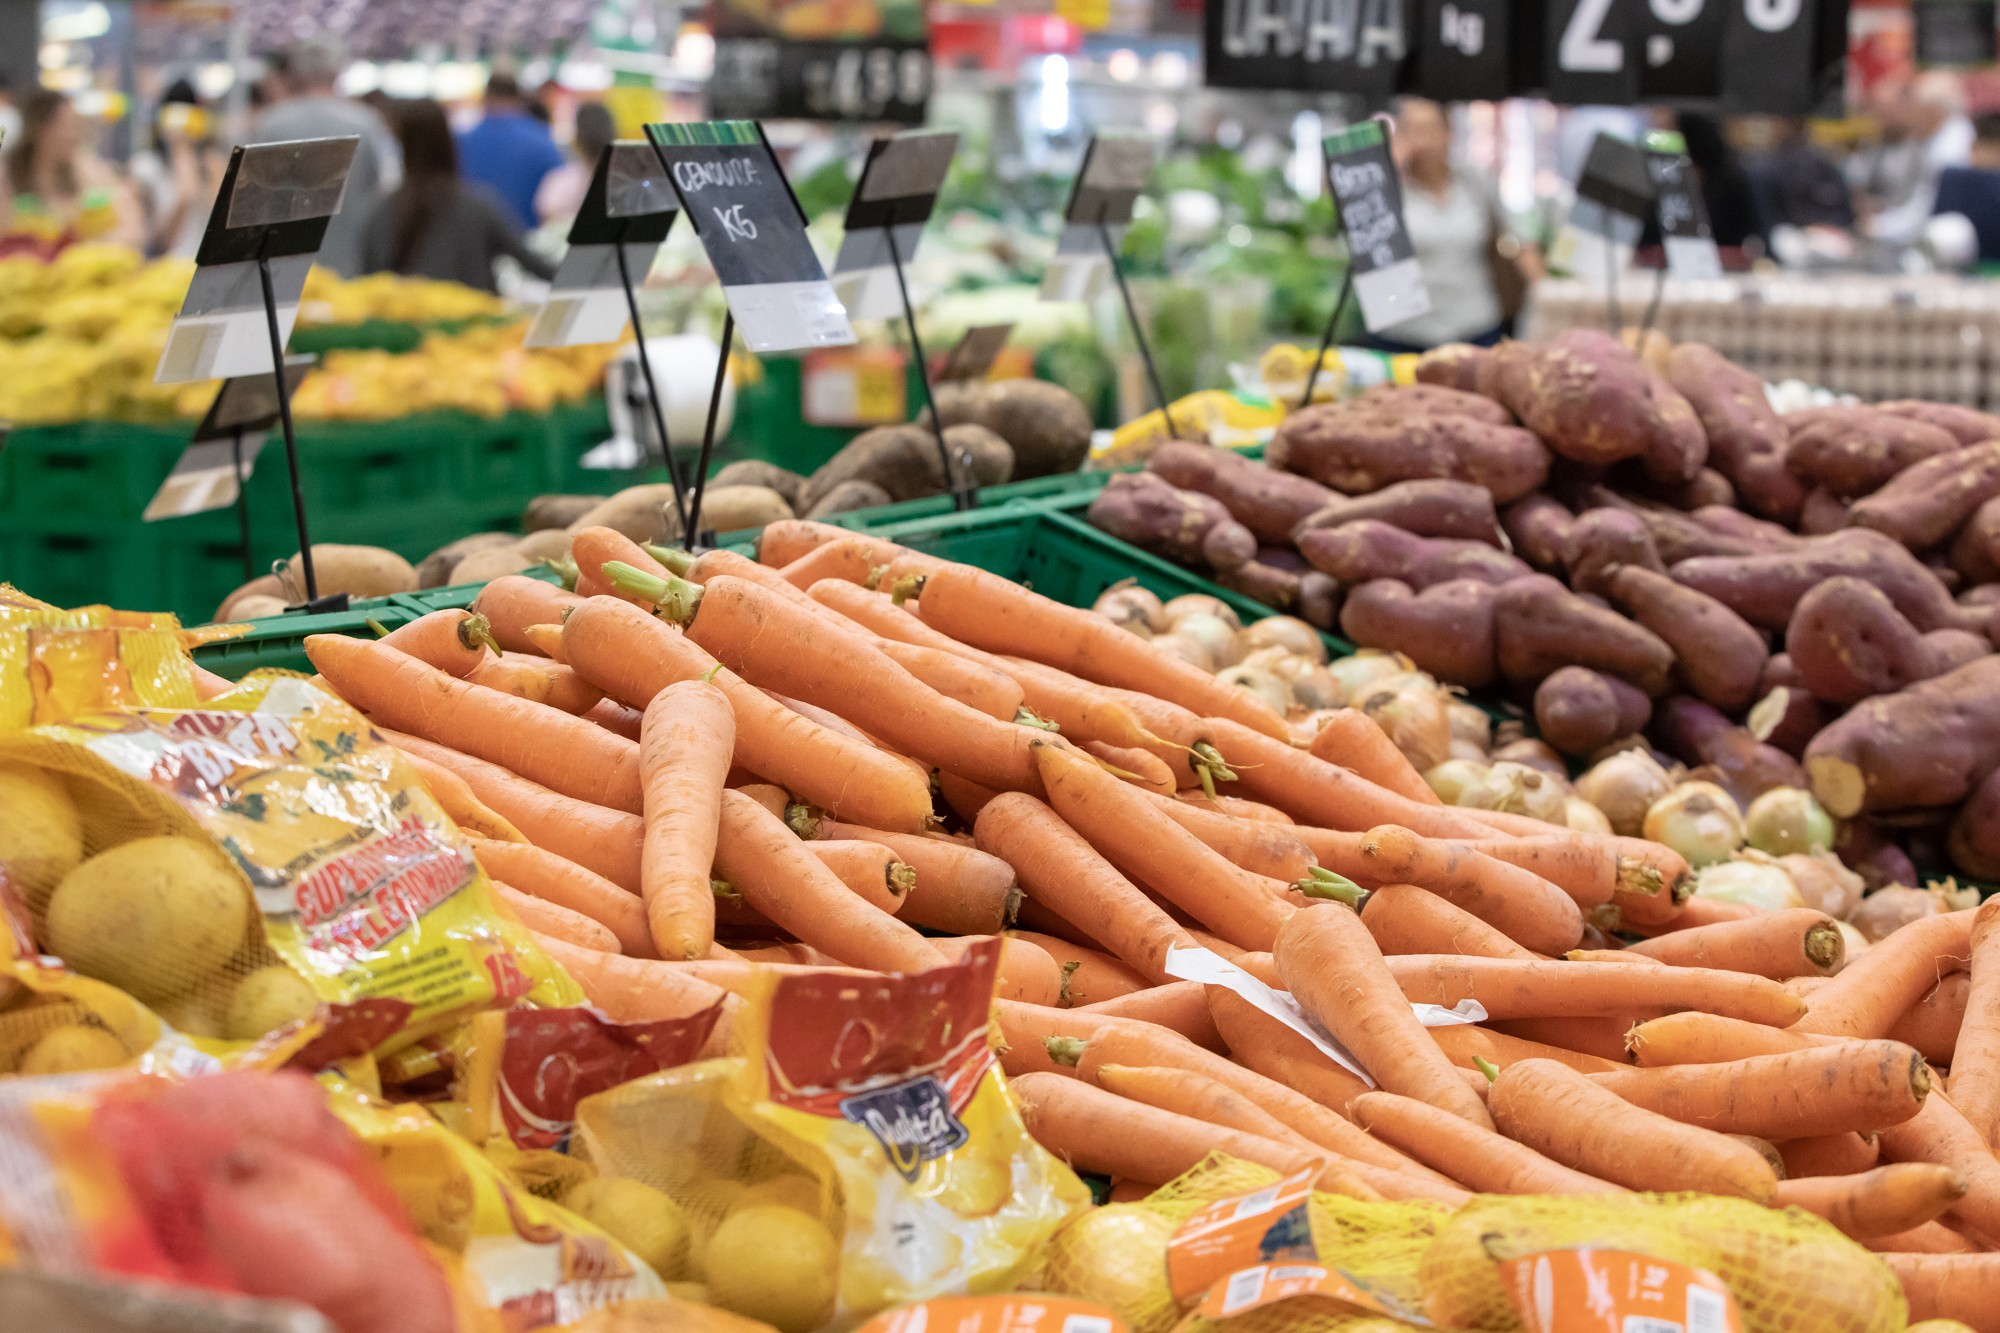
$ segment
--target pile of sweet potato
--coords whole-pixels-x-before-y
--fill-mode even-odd
[[[1642,354],[1608,333],[1572,329],[1545,343],[1439,349],[1419,363],[1416,384],[1300,411],[1283,422],[1262,463],[1205,446],[1172,442],[1098,501],[1092,519],[1133,541],[1213,571],[1221,582],[1337,629],[1359,645],[1398,651],[1441,680],[1530,709],[1549,742],[1580,763],[1640,741],[1705,770],[1745,803],[1772,786],[1801,785],[1848,825],[1845,841],[1874,873],[1907,882],[1913,864],[2000,879],[2000,519],[2000,418],[1957,406],[1912,401],[1775,413],[1759,379],[1705,346],[1647,340]]]

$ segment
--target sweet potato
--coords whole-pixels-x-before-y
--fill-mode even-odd
[[[1746,807],[1761,793],[1776,787],[1804,785],[1804,774],[1792,757],[1768,744],[1759,742],[1753,735],[1707,704],[1685,695],[1666,700],[1656,711],[1653,731],[1667,751],[1690,764],[1710,768],[1710,776]]]
[[[1232,570],[1215,574],[1218,583],[1275,610],[1289,614],[1296,613],[1300,605],[1302,574],[1254,557]]]
[[[1933,667],[1933,674],[1942,674],[1994,651],[1994,644],[1985,635],[1962,629],[1942,629],[1925,633],[1922,638]]]
[[[1918,552],[1947,540],[1988,500],[2000,495],[2000,440],[1992,440],[1924,459],[1895,476],[1878,490],[1856,501],[1849,511],[1849,523],[1882,532]]]
[[[1453,343],[1434,348],[1419,358],[1415,368],[1415,378],[1419,383],[1439,385],[1468,392],[1482,392],[1482,371],[1489,367],[1495,356],[1494,350],[1463,343]]]
[[[1806,687],[1788,653],[1775,653],[1768,658],[1760,675],[1757,691],[1757,702],[1746,719],[1746,725],[1755,737],[1797,759],[1802,756],[1806,746],[1825,724],[1829,713]]]
[[[1878,410],[1919,421],[1944,429],[1966,446],[2000,438],[2000,417],[1962,405],[1918,400],[1896,400],[1874,404]]]
[[[1742,502],[1759,515],[1788,524],[1796,522],[1806,491],[1784,462],[1791,438],[1783,419],[1771,408],[1760,377],[1740,367],[1702,343],[1680,343],[1669,354],[1665,372],[1670,383],[1687,399],[1699,418],[1709,443],[1709,464],[1732,482]]]
[[[1497,585],[1530,572],[1522,561],[1481,542],[1417,536],[1398,527],[1375,520],[1362,520],[1334,528],[1309,529],[1299,533],[1299,550],[1314,567],[1349,585],[1384,578],[1397,578],[1419,590],[1448,580],[1470,578]]]
[[[1849,819],[1838,826],[1833,849],[1838,859],[1862,878],[1869,892],[1892,885],[1914,886],[1918,881],[1918,875],[1908,855],[1895,839],[1893,831],[1867,820]]]
[[[1706,507],[1733,507],[1736,502],[1736,490],[1727,477],[1712,467],[1704,465],[1693,479],[1685,482],[1665,483],[1649,482],[1642,488],[1650,497],[1679,510],[1690,512]]]
[[[1471,483],[1445,479],[1429,479],[1396,483],[1375,492],[1353,497],[1335,496],[1322,507],[1303,518],[1292,531],[1293,539],[1306,530],[1337,527],[1359,520],[1378,520],[1420,536],[1479,541],[1495,547],[1503,547],[1503,536],[1489,491]]]
[[[1548,476],[1549,452],[1538,438],[1520,427],[1500,426],[1463,416],[1411,415],[1327,403],[1291,414],[1279,427],[1265,454],[1270,465],[1307,476],[1344,494],[1366,493],[1399,481],[1440,478],[1473,482],[1490,490],[1496,504],[1508,503],[1538,489]]]
[[[1135,546],[1186,563],[1203,565],[1221,572],[1236,570],[1253,558],[1258,550],[1255,536],[1233,517],[1221,501],[1199,492],[1179,490],[1155,474],[1144,472],[1115,476],[1088,508],[1090,523]]]
[[[1549,676],[1536,688],[1533,704],[1535,720],[1543,739],[1562,753],[1577,757],[1590,755],[1615,740],[1643,730],[1651,715],[1651,701],[1645,693],[1624,681],[1583,667],[1565,667]]]
[[[1675,653],[1679,675],[1696,695],[1718,708],[1735,714],[1756,699],[1761,675],[1769,655],[1764,636],[1721,602],[1652,569],[1627,564],[1610,570],[1607,585],[1610,599],[1641,625],[1663,639]]]
[[[1892,694],[1865,700],[1822,731],[1806,749],[1805,765],[1815,795],[1834,816],[1847,819],[1859,813],[1948,807],[1961,801],[2000,764],[2000,656],[1990,655]]]
[[[1983,625],[1983,618],[1955,604],[1936,576],[1900,544],[1873,531],[1856,529],[1804,541],[1790,551],[1733,557],[1701,557],[1670,564],[1670,572],[1675,580],[1713,596],[1755,626],[1771,630],[1784,629],[1800,599],[1818,582],[1848,574],[1881,589],[1918,630]]]
[[[742,459],[725,465],[710,476],[708,486],[752,485],[765,487],[776,492],[795,508],[799,507],[802,493],[808,481],[806,476],[769,462],[755,459]]]
[[[1825,535],[1847,527],[1851,501],[1842,498],[1823,487],[1814,487],[1806,496],[1798,521],[1798,531],[1807,536]]]
[[[1964,523],[1951,547],[1950,554],[1953,566],[1969,584],[1977,585],[2000,582],[2000,496],[1983,502]]]
[[[820,494],[812,506],[805,510],[802,517],[815,520],[839,514],[873,508],[893,503],[893,498],[888,491],[875,482],[856,478],[851,478],[834,485]]]
[[[1340,631],[1357,645],[1402,652],[1423,670],[1448,683],[1476,689],[1491,684],[1495,669],[1494,611],[1497,593],[1493,585],[1476,579],[1456,579],[1436,584],[1417,593],[1406,583],[1393,579],[1376,579],[1353,588],[1340,612]]]
[[[1228,449],[1181,441],[1170,441],[1159,446],[1148,460],[1147,469],[1179,488],[1209,495],[1223,503],[1236,520],[1250,529],[1261,541],[1277,543],[1289,542],[1294,528],[1309,515],[1343,499],[1339,494],[1303,476],[1270,467]]]
[[[1564,569],[1563,555],[1564,545],[1569,530],[1576,520],[1571,511],[1553,497],[1538,493],[1514,502],[1501,514],[1501,524],[1516,553],[1537,569],[1546,572]]]
[[[1392,411],[1465,416],[1497,425],[1516,425],[1512,412],[1503,405],[1476,392],[1449,386],[1420,382],[1413,385],[1376,384],[1363,392],[1355,402],[1360,407],[1384,407]]]
[[[1722,526],[1697,521],[1693,516],[1650,501],[1644,501],[1603,485],[1592,485],[1583,489],[1578,497],[1580,512],[1601,508],[1621,509],[1636,515],[1645,523],[1662,561],[1669,567],[1683,560],[1709,556],[1734,556],[1766,553],[1775,548],[1764,534],[1741,535]]]
[[[1953,866],[1962,874],[1989,881],[2000,879],[2000,768],[1981,780],[1952,820],[1947,841],[1948,853]]]
[[[1529,575],[1501,586],[1495,602],[1495,635],[1498,669],[1507,679],[1521,685],[1535,685],[1565,665],[1583,665],[1619,677],[1656,697],[1666,692],[1675,658],[1669,646],[1659,637],[1617,613],[1573,593],[1549,576]]]
[[[1709,446],[1705,432],[1697,415],[1687,400],[1658,371],[1647,368],[1647,384],[1651,413],[1649,442],[1639,458],[1648,478],[1658,485],[1685,485],[1693,482],[1700,474],[1707,459]]]
[[[1786,630],[1785,646],[1807,689],[1824,702],[1849,706],[1870,697],[1891,692],[1940,673],[1923,638],[1885,594],[1859,579],[1842,575],[1817,584],[1801,598]]]
[[[1729,505],[1708,505],[1691,510],[1688,517],[1711,531],[1771,549],[1787,549],[1797,544],[1797,535],[1777,522],[1758,518]]]
[[[1646,524],[1638,514],[1615,508],[1601,508],[1579,515],[1564,538],[1563,559],[1571,589],[1579,593],[1606,595],[1608,570],[1622,566],[1631,566],[1664,574],[1664,566]]]
[[[1835,496],[1849,499],[1869,494],[1906,469],[1923,460],[1961,448],[1957,439],[1940,427],[1867,407],[1833,409],[1793,432],[1785,460],[1789,469],[1807,483],[1821,486]]]
[[[1508,358],[1499,369],[1499,396],[1523,423],[1559,455],[1585,464],[1604,465],[1648,455],[1648,474],[1667,480],[1688,480],[1699,469],[1707,448],[1704,436],[1697,451],[1685,426],[1700,427],[1688,405],[1614,337],[1599,330],[1575,328],[1528,352]],[[1675,424],[1663,425],[1663,412]]]
[[[1342,604],[1343,591],[1338,581],[1320,571],[1314,570],[1300,575],[1298,614],[1317,628],[1330,633],[1335,630]]]
[[[947,489],[937,439],[926,426],[911,423],[877,427],[860,433],[816,470],[799,493],[798,502],[810,510],[836,485],[849,480],[872,481],[898,502],[942,493]],[[983,486],[1005,483],[1014,473],[1014,455],[1004,438],[980,424],[948,426],[944,443],[952,455],[954,476],[960,475],[970,459],[970,479]]]

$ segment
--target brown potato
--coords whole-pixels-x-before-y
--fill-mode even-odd
[[[450,575],[453,568],[466,556],[477,550],[517,544],[520,539],[516,534],[501,532],[483,532],[468,535],[437,549],[416,566],[416,572],[419,588],[426,589],[445,586],[451,582]]]
[[[886,490],[872,482],[859,479],[851,479],[837,484],[820,496],[817,502],[803,516],[808,519],[819,519],[838,514],[877,507],[892,503],[892,499]]]
[[[323,543],[313,544],[314,577],[320,596],[343,593],[360,599],[417,591],[418,585],[415,568],[400,555],[380,547]],[[296,601],[305,598],[305,568],[297,551],[289,559],[283,578],[286,593]]]

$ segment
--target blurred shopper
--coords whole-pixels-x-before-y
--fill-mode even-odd
[[[493,262],[502,255],[511,257],[527,271],[544,279],[553,276],[554,267],[523,244],[518,229],[492,192],[459,176],[459,153],[443,108],[433,100],[404,102],[397,117],[404,172],[402,185],[374,208],[365,220],[361,241],[363,272],[383,271],[456,282],[491,292],[498,290]]]
[[[214,124],[191,82],[184,78],[172,83],[162,96],[152,121],[150,142],[134,154],[128,171],[146,215],[149,255],[195,256],[226,164],[213,133]]]
[[[1451,132],[1447,112],[1438,103],[1407,97],[1397,103],[1393,148],[1402,173],[1405,222],[1433,309],[1388,331],[1389,336],[1370,339],[1374,345],[1393,351],[1425,349],[1445,342],[1463,341],[1491,345],[1508,331],[1524,296],[1527,277],[1539,272],[1538,258],[1510,235],[1499,200],[1489,181],[1451,161]]]
[[[1850,178],[1856,189],[1856,208],[1864,234],[1895,246],[1914,242],[1932,212],[1940,175],[1946,168],[1968,164],[1975,131],[1965,114],[1963,88],[1957,76],[1944,71],[1928,71],[1908,84],[1890,83],[1880,90],[1875,112],[1882,126],[1882,140],[1856,156]]]
[[[1761,253],[1769,231],[1749,175],[1715,116],[1682,111],[1676,119],[1698,178],[1714,241],[1721,249]]]
[[[495,72],[486,85],[481,121],[461,136],[459,146],[467,180],[487,186],[509,211],[517,228],[524,231],[536,225],[535,197],[545,177],[564,165],[565,158],[544,121],[531,113],[528,102],[514,76]]]
[[[1934,205],[1934,215],[1961,214],[1970,222],[1977,239],[1977,260],[1982,264],[2000,264],[2000,113],[1987,113],[1974,120],[1975,140],[1970,153],[1970,166],[1950,167],[1941,172]]]
[[[1851,230],[1855,222],[1852,198],[1840,167],[1810,141],[1803,118],[1788,118],[1771,122],[1772,141],[1769,150],[1745,163],[1767,227],[1829,227]]]
[[[585,102],[576,108],[574,134],[569,160],[545,177],[536,193],[535,208],[538,221],[543,225],[566,224],[578,213],[590,185],[599,157],[615,137],[615,124],[610,110],[601,103]]]
[[[145,242],[144,216],[128,185],[86,145],[86,123],[65,94],[38,88],[23,99],[21,133],[5,146],[7,193],[0,221],[6,249],[51,252],[76,241],[110,242],[140,248]]]
[[[360,140],[349,174],[340,210],[330,221],[317,263],[345,278],[362,272],[360,241],[364,220],[401,177],[400,153],[390,129],[373,109],[334,91],[345,62],[344,50],[333,37],[315,37],[287,47],[266,82],[273,103],[257,116],[246,142],[260,144],[335,136],[357,136]]]

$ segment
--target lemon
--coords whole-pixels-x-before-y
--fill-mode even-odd
[[[829,1318],[836,1288],[839,1248],[833,1236],[818,1220],[795,1209],[769,1203],[735,1210],[708,1241],[703,1270],[711,1299],[720,1307],[769,1323],[785,1333],[806,1333]]]
[[[259,968],[245,976],[236,986],[229,1003],[224,1024],[225,1033],[230,1039],[251,1041],[284,1024],[310,1016],[318,1005],[318,998],[304,979],[287,964],[277,963]]]
[[[184,1036],[207,1039],[222,1039],[225,1035],[225,1027],[212,996],[199,993],[159,1002],[153,1005],[154,1011],[162,1021]]]
[[[937,1168],[935,1201],[963,1217],[981,1217],[996,1212],[1012,1194],[1011,1159],[990,1153],[959,1152],[926,1164],[924,1178],[920,1181],[919,1190],[932,1183],[931,1168]]]
[[[60,776],[36,770],[0,767],[0,864],[24,893],[31,907],[41,909],[57,884],[83,860],[81,818]]]
[[[669,1282],[665,1284],[669,1295],[672,1299],[699,1305],[711,1305],[709,1293],[705,1284],[697,1282]]]
[[[23,1055],[17,1072],[24,1075],[57,1074],[116,1067],[125,1063],[129,1057],[124,1044],[105,1029],[81,1025],[73,1025],[56,1029],[40,1039]]]
[[[752,1185],[743,1190],[732,1205],[732,1210],[769,1204],[792,1208],[817,1218],[821,1213],[821,1189],[817,1181],[803,1175],[786,1174]]]
[[[1090,1210],[1058,1231],[1050,1242],[1045,1271],[1050,1290],[1112,1307],[1137,1327],[1149,1325],[1164,1312],[1171,1313],[1175,1306],[1167,1280],[1165,1250],[1178,1226],[1174,1221],[1140,1204],[1112,1204]]]
[[[46,916],[48,947],[77,971],[116,986],[144,1001],[159,1001],[185,993],[221,967],[241,943],[250,919],[250,901],[238,877],[209,846],[181,836],[157,836],[133,840],[86,860],[61,879],[49,901]]]
[[[622,1243],[664,1280],[675,1278],[683,1269],[688,1239],[688,1225],[680,1207],[669,1196],[636,1180],[602,1176],[574,1185],[563,1197],[563,1204]]]

